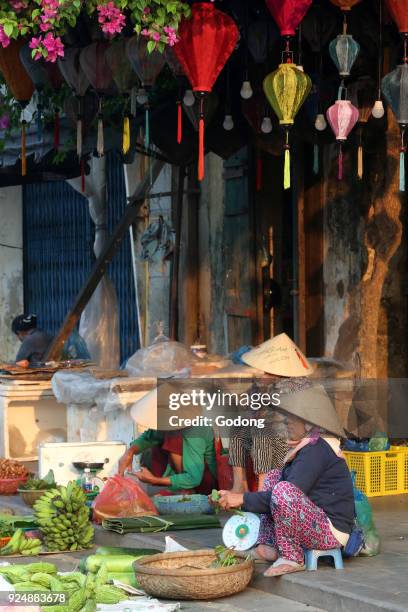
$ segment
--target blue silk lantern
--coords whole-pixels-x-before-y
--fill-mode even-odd
[[[357,57],[360,50],[360,46],[357,41],[355,41],[353,37],[345,32],[337,37],[329,44],[329,53],[338,70],[341,77],[349,76],[353,65]]]
[[[405,133],[408,126],[408,64],[404,63],[383,78],[381,87],[385,98],[392,110],[400,126],[401,132],[400,165],[400,190],[405,192],[405,156],[406,150]]]

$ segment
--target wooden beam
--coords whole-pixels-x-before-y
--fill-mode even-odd
[[[164,164],[165,163],[157,159],[152,165],[151,178],[149,172],[139,185],[132,197],[129,198],[129,202],[121,219],[114,229],[112,234],[105,244],[99,257],[96,261],[87,280],[79,292],[71,309],[66,316],[64,321],[59,331],[50,346],[45,357],[45,361],[58,360],[64,345],[67,339],[74,329],[82,313],[107,269],[128,231],[130,226],[134,223],[139,214],[140,208],[148,195]]]

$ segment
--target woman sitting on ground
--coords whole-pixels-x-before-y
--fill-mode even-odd
[[[261,525],[257,548],[253,552],[254,558],[274,562],[264,575],[275,576],[305,570],[304,549],[327,550],[346,546],[354,523],[354,498],[351,476],[340,450],[340,439],[344,433],[334,408],[322,386],[311,386],[296,393],[282,395],[280,407],[286,415],[289,443],[292,448],[286,456],[283,469],[271,471],[265,480],[263,491],[243,494],[226,491],[221,491],[220,505],[225,509],[238,508],[261,514]]]

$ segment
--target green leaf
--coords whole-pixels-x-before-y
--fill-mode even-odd
[[[147,49],[148,53],[152,53],[154,50],[156,46],[156,42],[151,40],[147,42]]]
[[[9,23],[5,23],[3,27],[5,33],[7,37],[11,37],[14,29],[13,24]]]

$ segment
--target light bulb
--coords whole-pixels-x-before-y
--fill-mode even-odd
[[[224,119],[223,126],[223,127],[226,131],[230,131],[234,128],[234,124],[232,116],[230,114],[226,114]]]
[[[316,130],[320,131],[324,131],[326,129],[327,125],[326,119],[325,118],[323,114],[320,113],[316,116],[315,125]]]
[[[377,119],[379,119],[383,117],[385,113],[385,112],[382,100],[377,100],[374,105],[372,109],[372,116]]]
[[[242,88],[241,86],[240,94],[243,99],[249,99],[253,96],[253,91],[250,82],[246,80],[247,81],[243,81]]]
[[[191,89],[187,89],[185,93],[183,99],[183,104],[188,107],[193,106],[195,102],[195,98],[192,90]]]
[[[144,88],[140,88],[137,95],[137,100],[138,104],[143,105],[147,103],[148,101],[148,97],[146,92]]]
[[[270,118],[271,117],[265,116],[262,121],[261,126],[261,131],[266,134],[269,134],[272,130],[272,122]]]

